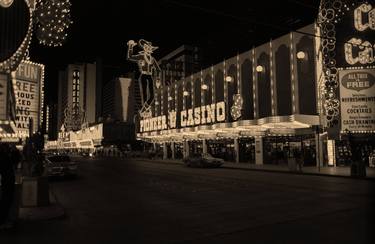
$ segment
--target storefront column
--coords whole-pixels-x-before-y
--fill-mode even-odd
[[[208,149],[207,151],[207,140],[203,140],[202,143],[202,151],[203,153],[207,153]]]
[[[163,142],[163,159],[167,159],[168,157],[167,143],[165,142]]]
[[[261,137],[256,137],[255,140],[255,164],[258,165],[262,165],[263,163],[263,138]]]
[[[316,148],[315,146],[316,152],[316,166],[318,167],[322,167],[324,162],[323,153],[323,137],[322,139],[319,133],[317,134],[315,134],[315,142]]]
[[[173,142],[171,142],[171,155],[172,159],[175,159],[175,143]]]
[[[237,138],[234,139],[234,144],[235,158],[235,162],[238,163],[239,163],[239,139]]]
[[[185,140],[183,143],[183,154],[184,158],[187,158],[189,155],[189,142]]]
[[[153,145],[153,149],[155,153],[157,148],[156,146],[156,143],[154,141]]]

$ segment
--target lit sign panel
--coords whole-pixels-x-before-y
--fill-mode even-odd
[[[348,13],[343,16],[336,19],[338,23],[336,24],[338,44],[336,61],[338,67],[358,66],[369,65],[373,64],[375,61],[374,55],[375,43],[373,43],[373,38],[370,37],[375,29],[375,8],[370,4],[364,3],[358,6],[353,4],[350,8],[349,6],[344,10]]]
[[[189,109],[181,111],[179,115],[180,117],[180,123],[179,127],[184,128],[182,127],[193,126],[208,124],[219,122],[224,122],[226,117],[225,102],[219,102],[219,103],[198,107],[194,109]],[[168,115],[164,115],[156,117],[144,119],[140,121],[140,132],[144,132],[155,131],[160,130],[173,129],[177,127],[176,118],[178,112],[172,111]]]
[[[358,131],[375,131],[375,69],[366,69],[364,70],[344,70],[339,72],[341,102],[341,130]]]
[[[0,120],[6,120],[7,116],[7,85],[8,79],[7,81],[7,76],[5,75],[0,74]]]
[[[17,133],[19,137],[27,137],[29,134],[29,119],[31,118],[33,121],[33,132],[37,132],[40,121],[39,120],[41,112],[41,106],[42,102],[41,91],[43,75],[43,66],[41,65],[29,62],[22,62],[15,73],[15,79],[13,79],[13,84],[15,93],[16,101],[16,115],[15,122]]]

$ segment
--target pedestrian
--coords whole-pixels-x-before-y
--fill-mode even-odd
[[[0,163],[1,185],[0,211],[0,229],[8,229],[13,227],[13,223],[10,222],[9,217],[10,210],[14,199],[15,187],[15,171],[14,164],[17,159],[14,153],[14,160],[12,157],[12,151],[8,144],[4,143],[0,143],[0,156],[1,160]]]
[[[298,171],[301,172],[302,172],[303,162],[303,155],[301,151],[297,148],[295,148],[294,151],[294,156],[298,167]]]

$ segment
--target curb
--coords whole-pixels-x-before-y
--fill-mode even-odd
[[[364,180],[375,181],[375,178],[373,177],[355,177],[344,175],[338,175],[321,173],[303,172],[285,171],[281,170],[263,169],[244,168],[228,166],[223,165],[222,168],[237,170],[252,171],[257,171],[275,173],[282,173],[286,174],[303,175],[318,176],[331,177],[336,177],[343,178],[360,180]]]
[[[65,211],[52,192],[50,192],[50,204],[46,206],[34,207],[20,207],[19,210],[19,214],[18,219],[22,221],[43,221],[47,220],[60,219],[64,217],[65,217]]]
[[[351,179],[362,180],[375,181],[375,177],[355,177],[344,175],[338,175],[321,173],[305,172],[298,172],[282,170],[264,169],[247,168],[239,167],[227,166],[225,164],[220,167],[222,168],[236,170],[252,171],[256,171],[274,173],[294,174],[295,175],[304,175],[330,177],[335,177]],[[155,163],[164,164],[168,164],[183,165],[183,163],[174,161],[166,161],[162,159],[158,160],[154,160],[146,158],[145,159],[141,158],[135,158],[136,161],[140,161],[142,160]]]

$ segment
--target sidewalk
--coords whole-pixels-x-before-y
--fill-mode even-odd
[[[57,200],[53,193],[50,190],[50,204],[46,206],[38,207],[20,207],[19,210],[19,214],[18,219],[22,221],[32,221],[49,220],[59,218],[61,218],[65,216],[65,212],[63,208]]]
[[[349,174],[351,174],[349,166],[329,167],[325,166],[320,168],[314,166],[302,167],[302,173],[298,172],[290,171],[287,165],[260,165],[241,163],[237,163],[225,162],[223,167],[228,168],[234,168],[251,170],[255,170],[275,172],[279,172],[299,174],[320,175],[330,176],[347,177],[354,178]],[[371,168],[367,167],[366,170],[366,178],[370,178],[375,179],[375,168]]]
[[[329,176],[342,177],[355,178],[350,176],[350,167],[346,166],[346,167],[342,166],[336,167],[329,167],[325,166],[320,168],[312,166],[307,167],[303,167],[302,172],[290,171],[287,165],[268,165],[266,164],[262,165],[258,165],[247,163],[241,163],[225,162],[221,168],[234,169],[249,170],[256,171],[273,172],[282,173],[299,174],[314,175]],[[160,159],[136,158],[136,160],[156,161],[161,162],[179,164],[183,164],[182,160]],[[375,168],[371,168],[367,167],[366,170],[366,177],[362,179],[368,179],[375,180]]]

